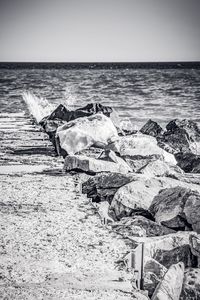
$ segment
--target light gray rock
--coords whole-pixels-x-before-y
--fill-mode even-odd
[[[112,143],[107,146],[109,150],[110,149],[116,152],[119,152],[121,156],[136,156],[138,155],[143,156],[158,155],[164,159],[164,161],[173,165],[176,165],[176,160],[174,156],[161,148],[157,145],[157,141],[154,137],[142,134],[134,134],[136,135],[124,136],[119,138],[119,139]]]
[[[121,158],[117,158],[115,162],[111,161],[101,160],[103,159],[97,159],[89,157],[78,155],[68,155],[70,156],[66,156],[63,169],[64,171],[65,172],[73,170],[77,170],[90,173],[108,172],[112,172],[126,174],[131,171],[130,167]]]
[[[109,118],[102,114],[98,114],[87,117],[83,117],[69,122],[57,128],[56,136],[59,140],[61,148],[65,150],[67,154],[72,155],[84,149],[86,149],[93,145],[101,146],[102,147],[106,146],[110,142],[115,141],[118,137],[117,129]]]
[[[180,300],[199,300],[200,298],[200,269],[198,268],[189,268],[185,270],[183,283],[182,290],[180,297]]]
[[[118,190],[115,194],[111,204],[111,208],[115,213],[117,218],[119,219],[126,216],[130,216],[134,214],[134,211],[139,209],[148,210],[155,196],[158,194],[161,189],[174,187],[178,186],[182,186],[186,188],[191,188],[189,189],[200,191],[200,185],[192,184],[182,181],[171,178],[165,177],[150,177],[138,174],[133,181],[125,185],[118,189]],[[187,211],[189,215],[189,207]]]
[[[130,237],[137,236],[145,236],[149,237],[154,236],[158,236],[165,235],[170,233],[174,233],[175,231],[163,226],[156,223],[142,216],[133,216],[135,217],[131,217],[123,218],[118,222],[112,225],[113,229],[124,236]]]
[[[158,285],[151,299],[154,300],[179,300],[183,283],[184,271],[184,265],[182,262],[172,265],[166,273],[163,279]]]

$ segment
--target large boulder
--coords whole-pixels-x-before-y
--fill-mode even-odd
[[[180,262],[179,263],[172,265],[169,269],[164,276],[163,280],[159,283],[151,299],[154,300],[179,300],[179,299],[181,292],[183,283],[184,271],[184,264]]]
[[[200,269],[198,268],[189,268],[185,270],[183,283],[182,290],[180,297],[180,300],[199,300],[200,298]]]
[[[141,133],[146,134],[151,136],[156,137],[162,133],[163,131],[162,127],[156,122],[150,119],[147,122],[140,130]]]
[[[167,176],[174,177],[176,178],[178,174],[183,174],[183,172],[179,167],[175,165],[171,165],[167,163],[163,160],[157,159],[158,160],[153,160],[148,163],[137,170],[137,173],[140,173],[150,177],[151,176]]]
[[[182,181],[171,178],[165,177],[149,177],[142,175],[137,174],[133,180],[133,181],[125,185],[118,189],[118,190],[115,194],[111,204],[111,209],[115,214],[117,219],[121,219],[122,217],[126,217],[134,215],[135,211],[140,210],[148,210],[154,198],[159,192],[162,189],[174,187],[179,186],[185,187],[194,190],[200,191],[200,185],[192,184]]]
[[[186,119],[182,120],[180,120],[176,119],[169,122],[166,127],[166,131],[161,135],[157,137],[158,143],[158,145],[164,149],[169,151],[175,154],[175,153],[184,152],[184,153],[191,152],[196,154],[200,154],[200,130],[195,122]]]
[[[150,207],[149,206],[149,210],[155,218],[156,222],[160,223],[170,228],[178,230],[185,230],[192,229],[200,233],[200,196],[199,192],[192,190],[188,188],[178,186],[173,188],[168,188],[160,191],[158,195],[154,198]]]
[[[77,171],[82,171],[88,173],[93,173],[93,174],[101,172],[114,172],[119,173],[126,174],[131,171],[130,167],[128,166],[124,160],[118,157],[113,153],[113,157],[117,159],[115,161],[111,160],[97,159],[79,155],[70,155],[66,156],[63,170],[66,172],[74,170]]]
[[[120,221],[113,224],[112,227],[115,231],[128,237],[139,236],[146,236],[148,237],[165,235],[171,233],[175,232],[174,230],[170,229],[159,224],[142,216],[133,216],[135,217],[130,217],[122,218]]]
[[[176,165],[176,160],[174,156],[161,148],[157,145],[157,141],[154,137],[142,134],[134,134],[136,135],[125,136],[121,137],[117,140],[114,142],[109,144],[108,147],[109,148],[114,151],[120,153],[121,157],[130,156],[128,157],[141,156],[145,157],[148,156],[154,156],[156,155],[161,158],[168,163],[175,165]]]
[[[61,148],[65,150],[67,154],[72,155],[84,149],[86,149],[93,145],[100,147],[104,147],[109,143],[117,139],[118,135],[116,128],[112,122],[109,118],[102,114],[96,114],[96,115],[88,117],[79,118],[73,121],[67,123],[62,126],[58,127],[56,134],[59,140]]]
[[[179,167],[186,172],[193,173],[200,173],[200,155],[198,155],[191,153],[192,152],[186,153],[181,152],[176,154],[175,153],[175,157],[177,161]]]
[[[116,191],[122,186],[130,182],[134,179],[134,174],[130,174],[112,173],[108,172],[110,173],[101,173],[97,175],[90,178],[82,184],[82,193],[87,194],[87,197],[92,199],[93,202],[97,202],[106,201],[111,202]]]

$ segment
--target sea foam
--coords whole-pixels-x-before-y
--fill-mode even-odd
[[[30,92],[23,92],[22,96],[24,101],[26,103],[30,113],[35,119],[38,123],[46,116],[50,114],[54,109],[55,107],[50,103],[49,103],[47,99],[39,97]]]

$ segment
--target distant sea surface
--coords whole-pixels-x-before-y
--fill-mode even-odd
[[[43,64],[39,67],[33,64],[28,67],[23,65],[21,67],[13,65],[8,67],[0,66],[0,113],[6,114],[13,113],[27,113],[27,108],[22,96],[23,91],[28,91],[40,97],[46,98],[54,106],[63,103],[69,108],[77,108],[85,105],[90,102],[99,102],[104,105],[108,105],[114,108],[122,118],[129,118],[135,127],[140,127],[150,118],[156,121],[163,126],[170,120],[176,118],[187,118],[195,120],[200,124],[200,69],[194,66],[187,68],[173,68],[149,67],[141,68],[137,66],[129,68],[129,65],[118,67],[89,67],[85,66],[80,68],[77,64],[74,68],[67,66],[57,68],[51,64]]]

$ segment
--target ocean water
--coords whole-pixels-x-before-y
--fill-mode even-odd
[[[23,98],[23,93],[28,92],[40,98],[35,98],[44,109],[51,110],[61,103],[72,109],[80,107],[90,102],[96,102],[113,107],[118,113],[121,118],[129,118],[135,128],[139,128],[150,118],[156,121],[163,126],[172,119],[177,118],[187,118],[195,120],[200,124],[200,69],[136,69],[132,68],[106,69],[90,69],[85,68],[81,69],[53,68],[34,68],[34,64],[32,68],[8,69],[0,68],[0,114],[4,116],[10,113],[15,114],[29,114],[30,112]],[[34,106],[34,98],[33,96],[32,111],[39,108]]]

